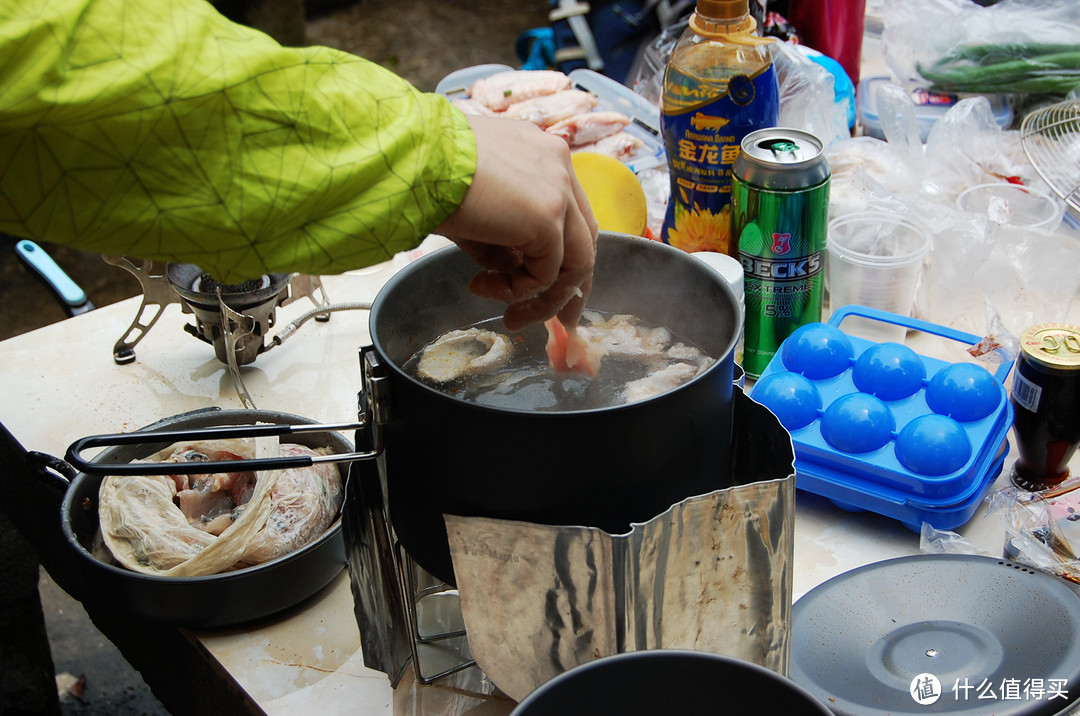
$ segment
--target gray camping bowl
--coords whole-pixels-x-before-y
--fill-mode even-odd
[[[766,713],[831,715],[831,711],[806,690],[777,673],[753,663],[712,653],[684,650],[660,649],[628,652],[605,657],[571,669],[543,684],[520,702],[510,716],[622,716],[672,714],[683,716]]]
[[[77,473],[62,499],[61,524],[69,545],[79,557],[89,585],[109,595],[117,610],[135,618],[193,628],[220,628],[263,618],[299,604],[324,587],[346,567],[346,560],[340,515],[323,535],[298,550],[268,562],[226,573],[191,577],[169,577],[141,574],[101,560],[93,553],[93,542],[98,529],[97,494],[106,470],[99,474]],[[168,417],[143,429],[148,432],[210,428],[214,426],[250,425],[258,422],[292,424],[314,423],[310,419],[276,411],[260,410],[222,410],[210,408]],[[93,460],[104,466],[126,463],[149,456],[167,445],[148,442],[141,445],[110,447]],[[335,431],[297,435],[294,441],[313,447],[329,446],[337,453],[351,453],[353,444]]]

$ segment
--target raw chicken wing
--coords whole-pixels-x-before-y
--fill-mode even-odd
[[[512,104],[539,96],[553,94],[562,90],[570,89],[572,83],[568,75],[555,70],[513,70],[502,72],[477,80],[470,89],[470,97],[482,103],[492,110],[498,112],[506,109]]]
[[[633,156],[644,144],[643,140],[626,131],[621,131],[603,138],[595,142],[572,148],[572,151],[589,151],[601,154],[623,161]]]
[[[501,115],[507,118],[522,119],[544,128],[579,114],[591,111],[598,103],[597,97],[591,93],[576,89],[568,89],[553,94],[536,97],[510,105]]]
[[[613,111],[596,111],[579,114],[558,122],[546,130],[551,133],[564,138],[572,148],[592,143],[621,131],[629,124],[630,118],[621,112]]]
[[[498,116],[497,113],[490,109],[485,105],[478,101],[470,98],[462,97],[452,99],[452,103],[465,114],[477,116],[492,117]]]

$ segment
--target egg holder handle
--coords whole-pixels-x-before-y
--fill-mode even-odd
[[[978,336],[942,325],[932,323],[916,318],[904,316],[878,309],[859,305],[845,305],[834,311],[828,323],[834,327],[839,328],[843,320],[850,316],[861,317],[901,326],[910,329],[950,339],[968,345],[975,345],[982,339]],[[1001,363],[993,375],[1003,385],[1014,363],[1010,360]]]

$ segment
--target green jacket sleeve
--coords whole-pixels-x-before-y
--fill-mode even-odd
[[[442,96],[423,93],[392,73],[353,55],[322,47],[284,48],[263,34],[228,21],[204,0],[0,0],[0,232],[102,252],[197,264],[223,281],[235,282],[270,271],[328,274],[377,263],[416,245],[461,203],[477,166],[475,141],[465,117]]]

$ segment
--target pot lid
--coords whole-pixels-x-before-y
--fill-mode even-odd
[[[1065,580],[1001,559],[977,555],[916,555],[883,561],[841,574],[808,592],[792,608],[792,646],[789,677],[825,702],[837,715],[923,714],[927,713],[1021,715],[1060,714],[1080,698],[1080,595]]]

